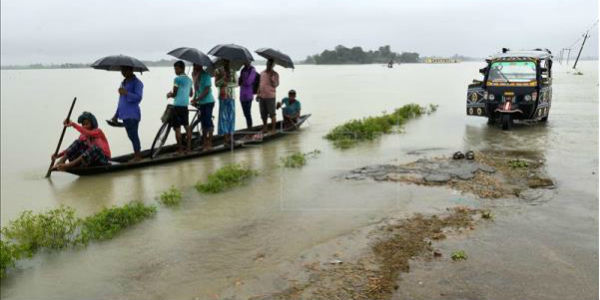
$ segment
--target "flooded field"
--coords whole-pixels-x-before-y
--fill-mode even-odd
[[[402,273],[393,299],[591,299],[598,294],[598,63],[585,61],[578,66],[584,75],[574,76],[567,67],[555,64],[552,108],[548,124],[517,124],[510,132],[486,125],[486,119],[465,117],[466,85],[476,78],[483,63],[439,64],[404,64],[391,69],[379,65],[317,66],[300,65],[295,71],[280,70],[279,98],[292,88],[296,90],[304,112],[313,114],[303,129],[277,141],[231,153],[148,168],[90,177],[53,173],[51,181],[43,178],[72,97],[78,97],[74,115],[84,110],[94,112],[99,119],[108,119],[115,111],[120,73],[84,69],[1,71],[1,222],[3,226],[25,209],[40,212],[63,204],[75,208],[81,217],[108,207],[136,200],[157,205],[158,194],[173,185],[183,190],[183,202],[177,209],[160,206],[157,215],[108,241],[93,243],[85,249],[43,253],[22,262],[1,283],[2,299],[243,299],[276,293],[293,285],[292,280],[306,262],[333,260],[331,253],[349,254],[365,245],[364,232],[388,217],[405,218],[417,213],[437,214],[455,206],[492,209],[495,221],[478,225],[476,229],[435,244],[445,255],[434,261],[413,259],[409,273]],[[339,175],[368,165],[411,162],[421,158],[448,156],[458,150],[535,151],[545,162],[545,172],[554,180],[555,188],[530,201],[516,198],[482,199],[444,187],[417,186],[406,183],[344,180]],[[333,127],[349,119],[388,112],[407,103],[439,104],[437,112],[409,121],[401,134],[392,134],[342,151],[322,137]],[[143,149],[151,146],[173,77],[171,68],[155,68],[139,77],[145,85],[140,134]],[[228,162],[246,163],[260,173],[246,185],[217,195],[199,194],[192,185]],[[114,155],[132,152],[125,131],[102,124]],[[322,152],[300,169],[280,168],[280,158],[297,151],[308,152],[317,149]],[[470,258],[458,264],[449,260],[449,252],[462,248]],[[245,123],[238,103],[236,124],[240,127]],[[65,137],[64,147],[77,137],[71,129]],[[253,108],[255,123],[260,123],[257,104]]]

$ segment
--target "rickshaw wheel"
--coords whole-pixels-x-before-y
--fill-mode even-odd
[[[489,125],[493,125],[495,122],[495,118],[492,114],[492,116],[488,116],[487,123]]]
[[[541,118],[541,122],[545,122],[544,123],[548,121],[548,116]]]
[[[511,129],[513,122],[512,115],[508,114],[504,114],[503,116],[502,114],[502,128],[503,130],[507,130]]]
[[[170,132],[171,127],[169,123],[168,122],[164,123],[163,123],[156,135],[156,136],[152,144],[151,151],[151,157],[152,159],[158,156],[164,145]]]

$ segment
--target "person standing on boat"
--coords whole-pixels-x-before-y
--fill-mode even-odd
[[[184,126],[186,131],[186,148],[185,152],[191,151],[191,129],[189,125],[189,113],[188,106],[190,97],[193,96],[192,81],[185,73],[185,63],[180,60],[174,63],[174,71],[177,76],[175,76],[173,89],[167,94],[167,98],[173,98],[174,104],[172,111],[171,110],[170,122],[175,132],[179,153],[183,153],[183,146],[181,130],[181,126]]]
[[[232,138],[235,128],[235,87],[237,87],[237,81],[235,71],[230,66],[230,62],[227,60],[223,60],[223,66],[217,70],[215,77],[215,84],[219,89],[219,109],[218,130],[218,134],[224,136],[225,143],[226,145],[232,143]]]
[[[266,66],[266,70],[260,74],[260,81],[257,96],[257,100],[259,101],[261,117],[263,122],[263,132],[268,132],[267,122],[269,116],[272,122],[271,131],[276,131],[276,89],[279,84],[279,76],[277,72],[273,70],[274,64],[274,60],[269,59]]]
[[[132,144],[134,152],[133,161],[138,161],[142,159],[140,152],[141,146],[138,131],[139,123],[141,119],[140,103],[142,99],[144,84],[133,74],[133,68],[128,66],[121,67],[121,72],[124,78],[118,90],[119,96],[119,100],[117,110],[111,121],[116,124],[118,119],[122,120],[128,136]]]
[[[110,148],[107,140],[102,130],[98,128],[97,120],[94,115],[88,112],[83,112],[78,118],[77,122],[81,124],[74,123],[67,119],[63,122],[64,126],[73,128],[80,132],[79,138],[72,143],[68,148],[56,155],[52,154],[52,159],[61,158],[51,169],[61,171],[80,166],[96,166],[107,165],[111,156]]]
[[[195,92],[194,98],[191,102],[199,111],[199,119],[201,124],[202,132],[203,149],[208,151],[212,146],[212,138],[214,129],[214,125],[212,120],[215,101],[211,89],[212,86],[210,74],[204,70],[202,66],[195,64],[192,74]]]
[[[258,74],[255,69],[248,61],[244,66],[240,73],[239,81],[240,91],[240,101],[244,115],[246,120],[247,128],[250,129],[253,125],[252,117],[251,112],[251,107],[254,96],[256,92],[255,87],[255,82],[258,78]]]

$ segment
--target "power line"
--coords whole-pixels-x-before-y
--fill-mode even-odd
[[[575,45],[581,41],[586,34],[588,32],[594,28],[598,24],[599,20],[596,20],[579,38],[568,47],[565,48],[571,48]]]
[[[569,46],[561,49],[561,53],[559,61],[559,63],[562,63],[562,57],[564,53],[564,51],[568,51],[567,58],[567,65],[569,62],[570,53],[573,47],[577,44],[583,39],[585,43],[585,41],[589,36],[589,32],[597,26],[599,22],[598,18],[594,23],[590,25],[582,35]],[[581,53],[581,48],[580,51]]]

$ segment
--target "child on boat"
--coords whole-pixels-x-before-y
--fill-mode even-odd
[[[93,166],[109,164],[109,160],[111,156],[109,145],[107,140],[102,130],[98,128],[98,124],[94,115],[88,112],[83,112],[79,117],[77,121],[80,125],[69,120],[65,120],[63,124],[67,127],[72,127],[81,133],[78,139],[73,142],[68,148],[56,155],[52,154],[52,159],[61,158],[53,167],[53,170],[58,170],[62,171],[79,166]]]

